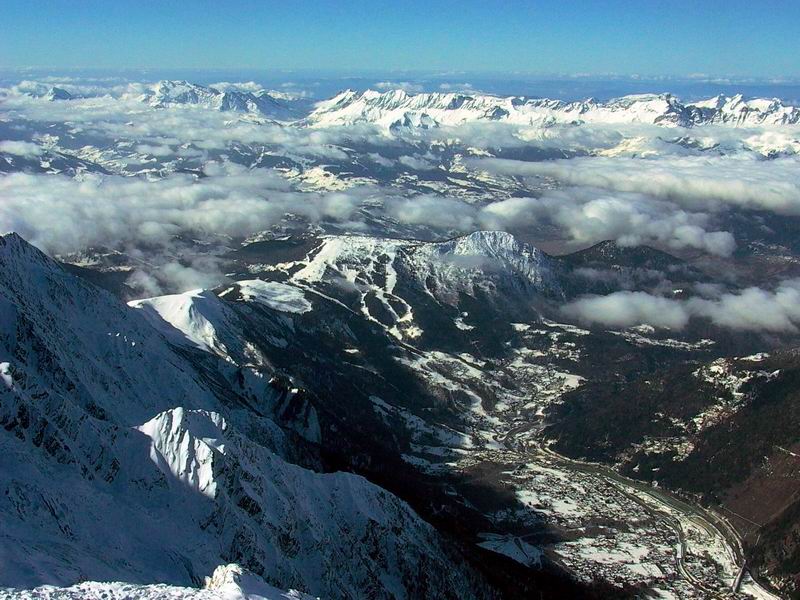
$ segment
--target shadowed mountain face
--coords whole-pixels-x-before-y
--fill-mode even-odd
[[[105,292],[68,273],[16,235],[0,237],[0,384],[2,439],[2,579],[5,585],[69,584],[81,579],[197,584],[222,561],[239,562],[269,581],[332,597],[350,597],[372,587],[394,597],[418,596],[424,589],[444,598],[491,594],[485,582],[404,502],[360,477],[342,473],[320,474],[319,418],[302,394],[262,365],[240,366],[176,343],[150,325],[142,312],[125,306]]]
[[[564,257],[565,261],[577,267],[591,268],[636,269],[646,269],[656,271],[665,271],[683,266],[685,262],[665,252],[646,246],[622,246],[612,241],[606,240],[584,250],[578,251]]]

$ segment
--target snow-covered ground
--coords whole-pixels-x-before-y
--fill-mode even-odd
[[[313,600],[313,597],[295,590],[283,591],[267,584],[260,578],[244,571],[238,564],[220,565],[201,588],[181,587],[162,584],[141,585],[119,582],[84,582],[70,587],[43,586],[28,590],[0,589],[0,599],[5,600]]]
[[[458,590],[465,598],[475,594],[468,566],[454,561],[441,536],[399,498],[359,476],[345,472],[319,473],[294,463],[302,440],[319,444],[319,427],[313,407],[306,406],[296,390],[270,378],[266,365],[252,371],[246,341],[233,310],[213,293],[198,292],[147,301],[131,307],[71,274],[16,235],[0,236],[0,418],[0,451],[0,503],[0,582],[25,589],[46,582],[67,586],[77,581],[167,582],[185,586],[234,558],[282,589],[296,588],[322,596],[351,597],[376,586],[400,598],[424,590]],[[79,597],[88,594],[120,596],[196,593],[171,588],[84,584],[84,588],[35,592],[42,597]],[[303,298],[267,285],[270,301],[279,302],[281,320],[288,301],[294,310]],[[291,420],[274,413],[294,402]]]

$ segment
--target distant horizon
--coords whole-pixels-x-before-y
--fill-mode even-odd
[[[577,72],[573,73],[540,71],[468,69],[447,70],[439,69],[368,69],[341,67],[330,68],[266,66],[260,67],[244,66],[124,66],[120,67],[39,65],[0,65],[0,73],[43,72],[49,72],[54,76],[69,73],[114,73],[123,74],[159,72],[230,73],[289,74],[296,73],[320,76],[353,77],[386,76],[412,76],[424,78],[447,78],[461,75],[510,79],[519,78],[531,80],[606,80],[703,82],[768,83],[775,85],[800,83],[800,75],[741,75],[726,73],[673,73]]]
[[[800,78],[744,77],[659,75],[655,76],[611,74],[550,74],[455,71],[397,70],[345,70],[257,68],[116,68],[0,67],[0,83],[11,85],[23,80],[68,84],[91,83],[101,86],[130,81],[186,80],[201,85],[211,85],[222,82],[238,83],[253,82],[263,87],[298,93],[309,99],[324,100],[345,89],[366,90],[403,89],[409,93],[452,92],[490,94],[494,95],[543,97],[571,101],[593,98],[602,101],[633,94],[672,94],[684,101],[704,100],[721,94],[729,96],[740,94],[748,98],[761,97],[777,98],[787,104],[800,105]]]

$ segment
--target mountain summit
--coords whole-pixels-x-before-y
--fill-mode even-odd
[[[179,105],[193,105],[220,111],[228,111],[255,114],[278,120],[291,120],[294,116],[292,110],[281,100],[273,97],[264,89],[254,92],[231,89],[223,91],[213,87],[207,87],[183,81],[162,80],[152,85],[139,97],[140,101],[145,102],[156,108],[161,108]]]

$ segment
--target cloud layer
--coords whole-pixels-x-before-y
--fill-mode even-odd
[[[293,191],[284,177],[269,169],[250,169],[231,163],[208,163],[202,178],[176,173],[154,181],[138,178],[115,176],[84,176],[80,179],[56,175],[40,175],[13,173],[0,178],[0,229],[16,231],[50,253],[64,253],[99,245],[118,247],[128,244],[168,244],[178,234],[201,233],[241,238],[278,223],[288,214],[298,215],[314,223],[323,219],[346,220],[357,207],[357,196],[338,193],[306,194]]]
[[[507,175],[549,177],[571,186],[585,186],[620,192],[637,193],[674,202],[688,208],[719,210],[732,207],[765,210],[788,215],[800,215],[800,162],[795,158],[784,158],[767,161],[746,155],[734,157],[706,156],[662,157],[647,160],[623,157],[580,157],[567,160],[532,162],[498,159],[472,160],[473,167]]]
[[[17,158],[50,160],[52,143],[69,156],[96,163],[117,175],[11,173],[0,178],[0,230],[16,230],[51,253],[69,253],[94,245],[129,250],[144,244],[166,256],[177,254],[176,240],[188,237],[242,238],[286,221],[333,225],[335,230],[440,237],[482,229],[502,229],[533,236],[546,234],[575,249],[610,238],[625,246],[649,244],[678,252],[688,250],[729,257],[738,246],[730,214],[758,210],[791,216],[800,215],[800,137],[798,128],[743,130],[710,127],[695,131],[644,125],[616,126],[566,124],[528,127],[481,121],[451,128],[381,130],[369,125],[321,129],[282,125],[257,117],[188,106],[156,109],[138,100],[147,84],[116,79],[59,79],[24,81],[4,90],[0,129],[16,141],[0,141],[0,152],[11,166],[23,163]],[[661,318],[677,327],[683,317],[699,316],[702,306],[680,307],[676,310],[661,305]],[[607,314],[627,315],[649,306],[647,298],[631,297]],[[337,172],[338,191],[320,191],[307,180]],[[78,97],[73,101],[50,101],[42,97],[55,84]],[[257,90],[257,83],[215,83],[220,89]],[[416,89],[402,81],[377,83],[378,87]],[[183,261],[186,269],[214,271],[212,263],[194,266]],[[175,278],[188,280],[175,268]]]
[[[706,318],[719,327],[743,331],[760,331],[776,333],[797,333],[800,327],[800,279],[791,279],[781,283],[773,290],[764,290],[754,286],[735,293],[723,293],[711,298],[698,297],[682,300],[653,295],[643,292],[622,291],[603,296],[590,296],[565,305],[562,310],[565,315],[582,322],[617,328],[623,328],[641,324],[646,324],[678,330],[685,328],[691,318]]]

